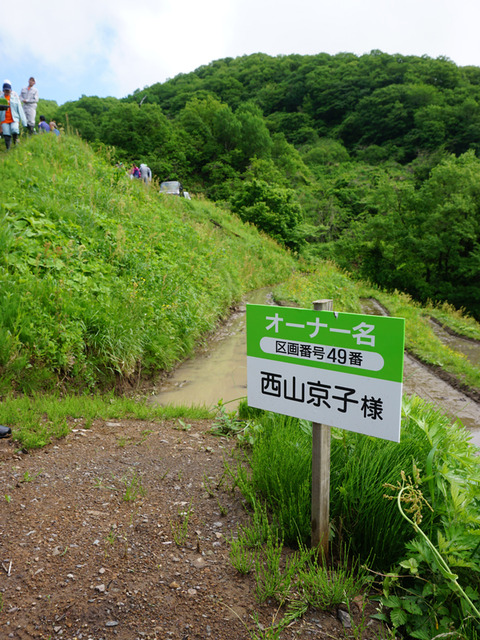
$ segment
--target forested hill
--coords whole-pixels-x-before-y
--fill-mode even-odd
[[[85,97],[61,106],[44,103],[48,115],[78,131],[90,143],[112,146],[113,159],[124,162],[148,162],[158,180],[180,179],[190,192],[223,202],[246,221],[251,222],[298,253],[331,258],[344,267],[387,288],[404,290],[420,300],[447,300],[480,316],[480,103],[480,67],[459,67],[448,59],[395,55],[374,51],[361,57],[351,54],[273,57],[263,54],[224,59],[138,91],[124,99]]]
[[[446,150],[457,154],[480,147],[480,71],[479,67],[458,67],[449,59],[394,55],[375,51],[359,57],[346,53],[335,55],[322,54],[311,56],[294,55],[274,57],[262,54],[219,60],[188,74],[183,74],[162,84],[157,84],[136,93],[127,99],[159,104],[168,116],[176,116],[192,98],[213,95],[234,110],[250,100],[259,106],[271,131],[284,133],[288,141],[296,145],[310,143],[315,136],[331,136],[340,138],[349,151],[364,157],[366,148],[377,144],[384,149],[383,160],[388,156],[402,162],[414,159],[420,150],[433,150],[444,144]]]

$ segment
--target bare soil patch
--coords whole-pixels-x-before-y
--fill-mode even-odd
[[[257,603],[253,576],[242,576],[230,565],[228,540],[240,524],[250,521],[238,492],[232,492],[230,483],[224,481],[224,458],[230,459],[235,442],[209,434],[210,421],[196,421],[184,426],[177,422],[122,421],[114,422],[97,421],[87,430],[82,421],[76,421],[69,436],[47,447],[28,453],[17,452],[14,440],[0,439],[0,480],[2,484],[0,526],[0,638],[23,639],[108,640],[192,639],[238,640],[250,637],[248,629],[257,629],[251,615],[257,611],[261,624],[270,626],[278,608],[274,602]],[[337,612],[312,611],[283,632],[281,638],[344,638],[349,636],[337,617]],[[181,528],[187,521],[187,538],[181,541]],[[352,613],[360,620],[360,612],[353,604]],[[364,637],[376,637],[372,626]]]

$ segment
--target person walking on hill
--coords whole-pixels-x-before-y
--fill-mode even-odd
[[[37,105],[39,98],[38,90],[34,87],[35,83],[35,78],[31,77],[30,76],[27,87],[22,88],[20,95],[20,97],[27,120],[27,127],[30,134],[33,134],[35,125],[36,113]]]
[[[8,108],[0,113],[2,132],[5,141],[6,149],[10,150],[12,139],[15,146],[20,132],[19,124],[21,120],[23,127],[27,127],[27,120],[21,102],[17,93],[12,90],[12,86],[10,80],[5,80],[3,84],[3,95],[8,103]]]
[[[147,184],[152,181],[152,174],[151,170],[146,164],[142,163],[141,165],[140,163],[140,176],[144,183]]]

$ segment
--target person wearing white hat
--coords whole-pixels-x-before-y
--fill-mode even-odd
[[[27,120],[20,100],[16,92],[12,90],[12,86],[10,80],[5,80],[3,84],[3,95],[8,103],[8,107],[0,113],[2,132],[7,150],[10,150],[12,139],[15,146],[20,131],[19,124],[20,120],[25,128],[27,125]]]
[[[24,112],[27,119],[27,125],[29,133],[32,134],[34,131],[37,105],[39,98],[38,90],[34,86],[36,82],[34,77],[30,77],[28,83],[27,87],[22,88],[20,95],[20,99],[23,105]]]

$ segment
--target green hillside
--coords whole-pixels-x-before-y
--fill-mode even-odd
[[[46,135],[26,139],[9,153],[0,154],[3,198],[0,207],[0,378],[3,392],[14,390],[108,388],[167,370],[193,353],[245,291],[276,283],[276,297],[308,308],[318,297],[331,297],[338,311],[361,312],[360,296],[375,296],[395,315],[407,318],[406,346],[422,360],[441,367],[469,389],[480,390],[480,372],[462,356],[440,343],[429,326],[428,318],[433,315],[459,333],[480,339],[479,323],[447,306],[422,307],[406,295],[383,291],[356,280],[330,263],[313,258],[307,261],[291,253],[233,213],[198,196],[188,200],[159,194],[155,184],[148,188],[114,165],[104,150],[96,152],[77,136],[64,135],[57,139]]]
[[[458,333],[480,340],[480,323],[446,303],[423,306],[389,282],[389,291],[360,279],[361,265],[349,272],[302,245],[297,194],[281,185],[277,166],[254,158],[231,202],[213,203],[197,192],[191,200],[160,194],[155,179],[151,186],[130,179],[124,167],[116,165],[118,151],[97,142],[90,145],[74,134],[25,136],[11,152],[0,151],[0,422],[12,428],[12,442],[26,450],[45,446],[82,424],[87,430],[95,419],[162,420],[167,417],[214,418],[207,408],[160,407],[128,394],[95,392],[117,390],[166,370],[195,352],[246,291],[269,285],[277,301],[309,307],[316,298],[333,298],[335,311],[361,312],[362,298],[375,297],[391,315],[405,318],[407,349],[420,359],[454,377],[474,399],[480,396],[480,369],[433,334],[430,316]],[[229,542],[231,564],[243,574],[239,559],[255,576],[256,594],[279,604],[273,622],[262,637],[277,637],[310,609],[336,611],[337,604],[352,601],[342,584],[367,567],[378,567],[374,590],[389,637],[414,638],[453,637],[478,640],[480,565],[479,550],[478,451],[459,422],[454,424],[432,406],[415,397],[403,399],[401,443],[333,430],[331,461],[331,499],[332,565],[321,582],[318,562],[304,545],[284,563],[280,555],[284,542],[295,544],[310,540],[311,516],[312,429],[308,423],[243,408],[249,421],[220,405],[211,432],[238,435],[249,453],[244,465],[234,453],[235,471],[224,457],[225,471],[213,493],[205,473],[203,488],[225,514],[217,493],[221,488],[238,509],[237,489],[252,509],[251,527],[240,526]],[[343,249],[352,251],[355,240],[378,271],[382,255],[391,259],[392,271],[414,277],[427,263],[425,253],[408,263],[409,243],[417,256],[419,245],[407,232],[401,238],[403,264],[393,263],[392,242],[401,221],[405,230],[419,224],[433,250],[456,245],[459,259],[470,241],[470,270],[464,271],[464,286],[476,287],[480,160],[471,152],[442,159],[422,185],[400,179],[399,167],[383,169],[382,179],[374,166],[330,166],[331,171],[351,172],[349,182],[339,180],[333,195],[358,208],[356,221],[343,217]],[[22,483],[34,480],[28,465],[22,480],[15,465],[5,488],[5,514],[11,502],[24,522]],[[359,639],[372,633],[362,604],[362,623],[352,630]],[[82,471],[83,481],[102,489],[96,473]],[[124,448],[130,426],[119,426],[117,446]],[[362,221],[378,233],[378,244],[362,234]],[[42,479],[42,492],[55,487],[51,474]],[[322,598],[339,585],[338,603]],[[105,456],[105,478],[112,476],[111,455]],[[188,516],[178,511],[187,535]],[[131,459],[136,472],[141,449]],[[385,499],[386,491],[398,497],[398,503]],[[139,532],[128,515],[133,537]],[[370,220],[364,211],[370,208],[377,213]],[[177,428],[191,428],[179,419]],[[125,447],[131,452],[141,440]],[[23,603],[30,593],[22,587]],[[369,589],[363,578],[359,590]],[[397,216],[396,227],[389,214]]]
[[[326,258],[390,291],[402,290],[424,305],[430,300],[452,304],[480,318],[480,157],[480,68],[458,66],[448,59],[384,54],[374,51],[361,56],[348,53],[335,54],[271,56],[260,54],[218,60],[193,71],[140,90],[122,100],[85,96],[56,108],[50,103],[41,103],[39,109],[98,148],[107,146],[116,159],[127,164],[147,162],[159,180],[179,179],[191,193],[201,194],[239,215],[296,252],[309,257]]]
[[[171,367],[175,362],[189,356],[246,290],[285,280],[296,266],[292,257],[253,226],[242,224],[235,216],[201,199],[189,201],[157,194],[157,189],[129,179],[124,170],[113,167],[101,153],[97,154],[76,136],[34,136],[0,158],[2,185],[0,212],[0,376],[3,389],[29,390],[69,385],[90,388],[100,384],[111,386],[119,379],[126,380]]]

